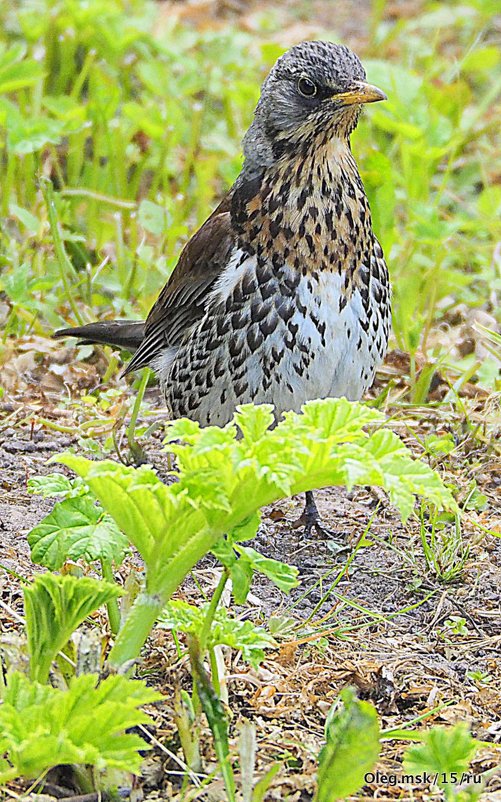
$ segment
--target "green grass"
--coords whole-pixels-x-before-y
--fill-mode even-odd
[[[49,332],[66,320],[145,315],[169,275],[188,236],[197,229],[238,174],[241,163],[241,138],[251,119],[261,80],[282,49],[273,42],[273,29],[253,36],[233,28],[199,32],[165,21],[158,32],[159,5],[138,0],[20,0],[0,7],[0,184],[1,188],[0,285],[11,305],[4,336]],[[501,203],[499,148],[501,57],[492,32],[496,0],[470,0],[466,3],[429,3],[421,15],[412,20],[387,21],[384,3],[375,3],[370,43],[362,55],[370,80],[386,90],[389,102],[368,109],[354,137],[354,147],[373,208],[374,226],[387,255],[394,286],[394,330],[397,343],[412,355],[422,349],[431,359],[441,355],[428,342],[429,331],[460,303],[478,307],[501,288],[499,266],[494,258]],[[49,177],[54,187],[52,225],[42,178]],[[490,371],[490,382],[496,387],[496,371]],[[58,231],[65,247],[58,248]]]

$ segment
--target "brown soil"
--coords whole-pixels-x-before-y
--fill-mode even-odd
[[[471,553],[453,584],[442,584],[425,562],[417,519],[404,526],[384,495],[363,487],[354,490],[327,488],[316,492],[318,507],[330,536],[304,538],[293,525],[302,512],[303,498],[287,499],[263,510],[262,525],[252,545],[267,556],[296,566],[301,584],[288,597],[261,576],[255,578],[244,615],[264,624],[289,618],[292,628],[279,639],[280,651],[270,652],[258,672],[250,668],[235,654],[226,655],[228,695],[235,725],[244,718],[257,724],[260,747],[257,770],[259,774],[269,768],[281,749],[293,754],[296,768],[282,769],[267,800],[302,791],[298,799],[311,799],[316,768],[312,757],[321,747],[325,714],[341,688],[350,683],[375,704],[385,728],[397,727],[443,704],[448,705],[429,716],[423,726],[468,720],[476,738],[496,744],[500,738],[501,670],[498,659],[501,631],[499,610],[501,538],[481,533],[476,524],[499,530],[499,490],[501,470],[495,448],[464,440],[454,460],[441,470],[460,487],[469,485],[472,468],[488,501],[485,513],[470,513],[465,521],[463,538]],[[48,458],[69,448],[88,453],[82,435],[94,420],[94,439],[102,443],[112,426],[117,426],[117,440],[124,455],[126,418],[119,423],[121,408],[131,400],[131,390],[121,382],[116,383],[118,395],[108,413],[99,415],[80,399],[96,386],[102,355],[93,363],[74,363],[75,350],[37,339],[20,341],[12,356],[11,367],[21,358],[31,369],[17,374],[17,386],[3,397],[0,445],[2,476],[0,565],[1,599],[14,614],[23,615],[20,578],[29,578],[40,568],[32,564],[25,534],[49,512],[54,502],[27,493],[28,478],[66,468],[47,464]],[[188,665],[179,665],[170,635],[158,630],[151,635],[143,658],[151,680],[171,699],[175,687],[190,687]],[[148,761],[149,775],[143,778],[143,791],[151,798],[176,798],[169,760],[159,748]],[[461,427],[461,419],[452,420],[450,410],[430,407],[404,416],[419,436]],[[153,712],[157,738],[173,752],[179,749],[170,704]],[[378,768],[398,775],[405,742],[386,742]],[[470,416],[481,415],[492,432],[498,411],[491,398],[466,399]],[[148,460],[163,474],[165,466],[160,430],[142,441]],[[400,370],[395,395],[405,386],[405,359],[393,353],[378,379],[379,386]],[[217,562],[208,556],[196,570],[197,581],[210,593],[218,579]],[[140,425],[164,418],[159,393],[150,389]],[[377,782],[364,790],[386,800],[408,791],[403,785],[383,788]],[[496,750],[484,749],[473,766],[478,773],[497,765]],[[197,604],[201,594],[190,577],[182,589],[183,597]],[[4,634],[18,629],[18,623],[3,610],[0,621]],[[464,620],[465,633],[455,635],[447,625],[453,616]],[[368,539],[346,571],[348,557],[365,531]],[[141,564],[134,555],[119,569],[120,578]],[[46,354],[36,366],[28,357],[31,348]],[[404,431],[402,410],[394,408],[397,429]],[[499,780],[493,778],[487,798],[492,799]],[[419,452],[416,437],[407,435],[408,444]],[[213,760],[207,735],[207,761]],[[416,800],[420,798],[421,789],[413,788]],[[41,382],[52,388],[42,393]]]

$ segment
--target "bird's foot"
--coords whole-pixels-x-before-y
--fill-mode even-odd
[[[292,525],[293,530],[304,526],[303,534],[307,539],[311,534],[314,529],[316,533],[319,537],[329,538],[335,534],[321,524],[321,518],[313,496],[313,492],[309,490],[306,494],[306,503],[302,514]]]

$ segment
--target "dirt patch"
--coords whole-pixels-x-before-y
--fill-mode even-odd
[[[287,596],[262,576],[255,576],[246,610],[236,612],[261,623],[285,622],[283,634],[278,633],[279,651],[270,653],[258,671],[249,668],[238,655],[226,654],[228,700],[235,717],[233,725],[235,737],[242,717],[257,724],[260,742],[259,769],[264,771],[277,758],[277,749],[288,749],[294,757],[296,768],[281,772],[279,786],[281,794],[301,790],[301,800],[312,798],[315,765],[311,755],[320,749],[326,712],[342,686],[354,683],[362,697],[375,703],[384,727],[396,727],[442,704],[426,723],[470,721],[474,736],[494,743],[500,739],[501,673],[498,656],[501,639],[500,592],[501,540],[466,523],[462,539],[471,551],[455,583],[441,585],[425,562],[419,523],[415,518],[405,527],[383,494],[364,488],[326,488],[316,492],[316,502],[330,537],[304,537],[293,525],[303,509],[303,497],[283,500],[263,510],[261,527],[251,545],[265,555],[298,567],[300,584]],[[25,534],[49,512],[54,502],[27,493],[28,478],[66,468],[47,464],[50,457],[69,448],[86,452],[83,434],[97,413],[80,399],[95,386],[95,365],[79,365],[78,385],[62,405],[59,394],[43,393],[25,374],[22,393],[4,396],[0,448],[2,475],[0,564],[0,597],[17,615],[22,615],[21,579],[29,579],[39,568],[31,563]],[[170,634],[155,629],[145,649],[145,666],[153,682],[171,698],[175,688],[189,687],[190,679],[187,663],[179,663]],[[160,749],[149,761],[143,788],[147,795],[176,793],[168,778],[175,767]],[[102,443],[113,426],[117,426],[116,439],[126,454],[124,431],[129,418],[112,418],[131,401],[131,392],[123,383],[116,385],[116,408],[93,424],[102,430],[95,439]],[[475,452],[477,481],[484,476],[491,516],[495,512],[498,489],[495,472],[487,470],[492,454]],[[179,750],[171,706],[154,712],[156,731],[169,749]],[[166,468],[160,428],[143,442],[147,458],[163,476]],[[208,557],[195,569],[198,584],[209,594],[217,582],[218,568],[215,559]],[[163,418],[158,390],[151,389],[139,425],[148,425]],[[398,767],[404,744],[387,744],[380,762],[381,770]],[[200,590],[189,576],[180,591],[183,598],[198,604]],[[3,632],[16,630],[19,624],[2,611],[0,622]],[[119,570],[121,578],[141,565],[135,554]],[[494,754],[485,751],[476,770],[495,764]],[[349,558],[363,535],[367,539],[350,563]],[[449,622],[463,620],[462,632],[455,632]],[[84,370],[88,369],[89,389],[82,389]],[[206,761],[213,760],[208,732]],[[423,433],[430,430],[430,420],[422,417]],[[393,799],[389,790],[380,794],[381,799]],[[391,369],[395,380],[394,359],[382,372]],[[490,399],[479,401],[485,412]],[[441,428],[435,417],[434,430]],[[407,440],[416,447],[415,437]]]

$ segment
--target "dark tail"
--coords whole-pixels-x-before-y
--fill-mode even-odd
[[[89,344],[99,343],[134,353],[139,347],[144,337],[144,321],[125,321],[118,320],[92,323],[79,327],[74,327],[58,330],[53,334],[53,338],[78,337],[83,344]]]

